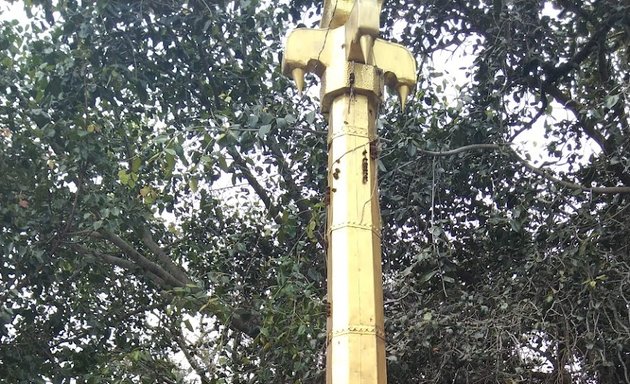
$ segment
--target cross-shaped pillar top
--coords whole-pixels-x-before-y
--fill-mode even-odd
[[[282,66],[283,73],[294,78],[299,92],[303,88],[305,72],[313,72],[329,84],[336,84],[332,87],[322,87],[322,111],[326,112],[329,106],[326,101],[346,90],[354,90],[360,93],[364,91],[353,84],[348,73],[340,73],[347,70],[349,64],[360,64],[378,69],[384,83],[397,91],[403,108],[407,97],[416,82],[416,67],[414,58],[408,50],[400,45],[379,39],[379,22],[382,0],[325,0],[322,20],[319,29],[298,28],[291,33],[287,40]],[[364,92],[374,94],[380,99],[382,92],[371,87]],[[369,84],[377,84],[377,80],[369,80]]]

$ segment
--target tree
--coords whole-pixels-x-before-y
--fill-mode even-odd
[[[175,363],[177,353],[204,383],[321,382],[325,341],[324,201],[326,152],[325,124],[312,97],[299,98],[279,71],[283,35],[306,14],[316,15],[319,2],[297,1],[289,5],[250,1],[66,1],[34,0],[23,3],[30,15],[28,25],[3,21],[0,34],[0,175],[0,245],[2,249],[0,307],[0,376],[7,382],[186,382],[186,372]],[[490,4],[475,0],[448,2],[427,0],[412,8],[404,1],[386,2],[382,20],[386,36],[397,19],[407,22],[399,39],[418,56],[421,80],[405,114],[387,100],[381,114],[381,196],[390,382],[400,383],[457,382],[609,383],[630,382],[630,303],[628,109],[629,5],[615,1],[494,1]],[[430,56],[439,51],[464,49],[475,59],[455,101],[447,96]],[[511,143],[543,124],[545,151],[556,164],[535,165],[525,151]]]

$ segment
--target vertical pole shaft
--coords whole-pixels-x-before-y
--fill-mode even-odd
[[[327,384],[386,384],[386,374],[381,262],[380,214],[378,198],[376,156],[373,146],[376,139],[375,125],[378,107],[374,98],[350,92],[338,96],[332,101],[329,112],[328,157],[328,182],[330,195],[328,214],[328,288],[331,311],[328,322],[327,369]]]
[[[404,47],[378,38],[381,0],[324,0],[324,14],[320,29],[298,28],[288,36],[282,66],[283,73],[293,77],[300,92],[304,85],[304,73],[313,72],[322,79],[321,94],[322,112],[329,118],[328,157],[327,281],[329,313],[327,321],[326,384],[387,384],[386,369],[381,260],[381,226],[377,182],[376,120],[385,85],[398,92],[403,110],[407,96],[416,83],[416,65],[412,54]]]

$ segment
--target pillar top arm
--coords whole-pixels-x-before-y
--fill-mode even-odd
[[[330,43],[327,39],[328,29],[317,29],[297,28],[290,33],[285,44],[285,51],[283,56],[282,69],[283,74],[287,76],[292,76],[298,83],[298,91],[302,88],[292,72],[297,68],[304,72],[314,73],[321,77],[325,68],[331,64],[329,60],[331,49],[327,47]]]
[[[374,65],[382,70],[384,74],[385,85],[397,91],[401,103],[401,107],[404,111],[408,94],[416,86],[416,62],[410,51],[402,45],[377,39],[374,45]]]

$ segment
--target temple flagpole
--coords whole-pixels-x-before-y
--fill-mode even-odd
[[[300,92],[304,85],[304,73],[313,72],[321,78],[321,109],[329,123],[328,138],[327,282],[329,310],[327,324],[326,383],[331,384],[383,384],[387,382],[386,369],[381,260],[381,228],[377,176],[376,122],[385,84],[397,91],[403,109],[408,94],[416,82],[416,67],[414,58],[405,47],[378,39],[381,2],[376,0],[325,0],[322,21],[319,29],[296,28],[289,36],[286,44],[282,68],[284,74],[292,76]]]

